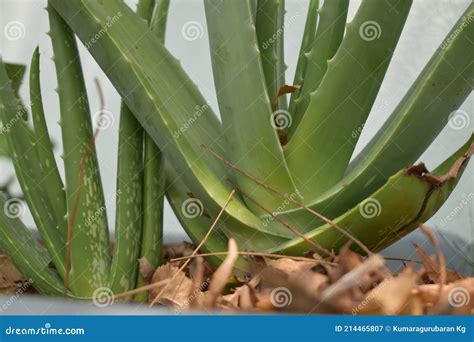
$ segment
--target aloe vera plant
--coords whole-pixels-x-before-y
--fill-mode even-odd
[[[357,139],[351,133],[362,128],[368,118],[410,10],[412,0],[363,0],[353,20],[346,24],[349,0],[319,1],[310,1],[289,104],[285,96],[285,64],[283,56],[284,0],[229,1],[204,0],[209,37],[212,66],[219,107],[220,121],[180,64],[163,45],[169,0],[140,0],[136,13],[120,0],[49,0],[48,10],[57,71],[66,176],[64,189],[53,157],[42,110],[37,50],[32,60],[31,81],[33,133],[23,119],[6,131],[5,153],[10,153],[27,202],[47,248],[40,247],[20,221],[0,215],[0,245],[26,275],[38,280],[35,286],[42,292],[82,298],[92,297],[98,288],[109,287],[113,293],[125,292],[146,283],[138,271],[138,259],[145,256],[154,268],[159,264],[164,189],[175,214],[192,240],[200,243],[223,207],[220,223],[201,248],[206,252],[225,252],[228,238],[234,238],[242,250],[300,255],[312,249],[325,256],[353,239],[354,247],[378,252],[429,219],[446,201],[462,174],[473,151],[473,137],[431,173],[421,164],[413,165],[472,91],[472,25],[465,21],[474,15],[474,5],[470,5],[448,34],[446,44],[440,46],[382,128],[359,155],[350,163]],[[106,213],[86,94],[74,34],[84,43],[123,99],[120,121],[115,244],[113,253],[109,252]],[[2,67],[0,71],[1,121],[13,121],[19,105],[14,78]],[[37,271],[51,259],[56,267],[44,274]],[[240,194],[225,205],[233,188]],[[223,257],[217,255],[209,258],[216,265]],[[240,260],[235,267],[245,270],[245,261]],[[23,243],[31,244],[31,249],[14,247]]]

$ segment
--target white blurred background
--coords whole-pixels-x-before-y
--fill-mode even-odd
[[[413,0],[413,6],[374,107],[356,148],[356,154],[368,142],[392,111],[451,28],[472,0]],[[47,13],[44,9],[47,1],[37,0],[0,0],[0,54],[5,61],[29,65],[33,50],[39,44],[41,55],[41,75],[44,105],[50,132],[55,142],[59,165],[62,169],[60,138],[58,100],[55,92],[56,82],[51,43],[46,33],[48,29]],[[216,113],[218,113],[210,60],[203,2],[199,0],[171,0],[166,38],[166,45],[172,54],[180,59],[184,68],[195,82]],[[474,200],[462,202],[466,198],[473,198],[474,165],[470,163],[459,185],[445,205],[428,223],[433,228],[442,233],[441,238],[447,258],[456,267],[464,272],[472,265],[473,217]],[[99,110],[99,102],[93,79],[98,77],[105,93],[107,109],[115,115],[115,124],[110,128],[101,132],[96,143],[106,197],[113,198],[115,186],[119,107],[120,99],[112,85],[83,46],[79,43],[92,114]],[[431,169],[466,141],[473,130],[473,95],[471,94],[461,108],[468,116],[468,123],[461,129],[453,129],[447,125],[430,148],[420,159]],[[285,56],[287,65],[287,84],[292,82],[307,11],[308,0],[286,0],[287,13],[286,20],[292,19],[285,30]],[[411,240],[424,244],[426,239],[416,232],[385,251],[388,255],[409,258],[415,258]],[[165,234],[171,241],[185,239],[185,234],[168,205],[165,210]],[[183,26],[191,20],[200,23],[203,29],[202,37],[192,41],[185,39],[182,33]],[[22,31],[18,40],[7,39],[4,33],[6,25],[13,21],[19,22]],[[13,174],[13,169],[9,163],[0,160],[0,186]],[[114,203],[108,203],[109,222],[113,228],[115,214]],[[349,21],[353,16],[361,1],[350,0]],[[28,83],[27,78],[21,89],[22,98],[28,100]],[[30,226],[34,226],[31,217],[27,213],[23,219]],[[135,9],[135,1],[127,1],[131,7]],[[13,185],[14,192],[20,192],[18,185]],[[472,244],[468,249],[465,244]]]

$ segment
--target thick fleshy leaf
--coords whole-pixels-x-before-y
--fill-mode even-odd
[[[64,291],[61,279],[57,273],[50,267],[51,258],[46,251],[36,240],[32,232],[14,215],[7,216],[4,210],[0,210],[0,249],[6,253],[25,278],[27,278],[33,287],[41,293],[52,295],[63,295]],[[19,203],[13,204],[0,195],[0,207],[5,208],[12,205],[22,205]],[[22,210],[18,206],[17,210]]]
[[[473,87],[472,79],[465,76],[474,72],[470,58],[465,58],[466,52],[472,44],[470,38],[474,33],[474,26],[463,24],[466,19],[474,15],[474,5],[471,4],[446,36],[444,42],[450,41],[448,46],[440,46],[386,123],[352,164],[344,178],[334,187],[312,202],[308,206],[331,218],[337,217],[372,193],[387,181],[388,177],[403,168],[413,164],[432,142],[446,124],[456,117],[450,118],[453,114],[463,115],[456,111],[472,91]],[[314,226],[319,220],[303,209],[281,212],[282,219],[306,227]],[[462,26],[466,26],[462,31],[457,30]]]
[[[47,192],[46,193],[56,214],[56,219],[62,231],[63,239],[65,239],[67,232],[67,226],[65,218],[67,210],[66,197],[65,199],[64,185],[60,175],[54,155],[53,148],[46,123],[42,100],[40,80],[40,55],[38,47],[34,53],[32,58],[30,72],[30,96],[32,120],[34,128],[34,132],[36,139],[35,148],[38,155],[39,164],[42,174],[42,181]]]
[[[272,112],[265,84],[265,76],[272,76],[270,81],[273,93],[270,97],[275,97],[278,92],[277,84],[280,74],[275,65],[277,61],[278,41],[267,41],[272,30],[269,24],[260,24],[260,45],[264,52],[259,53],[256,43],[255,29],[251,17],[248,1],[205,0],[205,7],[209,33],[211,56],[215,84],[218,91],[218,99],[223,128],[227,142],[227,154],[231,161],[241,168],[264,180],[284,192],[291,193],[295,192],[295,187],[289,173],[275,128],[278,111]],[[265,203],[272,211],[281,204],[281,199],[270,193],[247,178],[237,174],[235,175],[237,182],[242,189],[253,194],[258,201]],[[269,2],[265,6],[260,0],[257,11],[257,24],[265,18],[270,10],[266,7],[277,6],[275,13],[279,10],[276,2]],[[262,211],[252,203],[246,203],[256,213]],[[267,68],[262,71],[262,64]],[[263,63],[259,62],[262,57]]]
[[[8,77],[12,82],[12,87],[14,91],[15,96],[19,98],[19,89],[23,81],[24,75],[26,70],[26,66],[21,64],[8,63],[4,63],[5,67]]]
[[[63,231],[56,220],[56,215],[47,195],[41,172],[38,172],[39,158],[36,150],[34,147],[34,139],[27,124],[23,119],[24,107],[14,94],[11,84],[4,67],[0,59],[0,116],[4,125],[3,134],[7,140],[9,149],[15,170],[18,179],[28,206],[39,231],[56,267],[61,275],[64,273],[64,256],[63,247],[65,242]]]
[[[296,68],[294,80],[293,85],[301,85],[303,81],[307,68],[308,60],[308,54],[311,49],[312,45],[314,41],[317,24],[318,20],[318,16],[319,0],[310,0],[308,8],[308,11],[303,35],[299,54]],[[290,113],[294,112],[295,101],[299,96],[301,92],[298,91],[293,93],[291,97],[289,108]]]
[[[348,24],[345,36],[335,56],[329,61],[325,75],[316,91],[311,94],[308,107],[296,130],[285,148],[285,155],[291,172],[299,189],[308,203],[340,181],[348,164],[357,140],[350,137],[353,131],[364,124],[372,107],[397,43],[409,11],[412,1],[389,0],[385,1],[371,0],[363,0],[352,22]]]
[[[224,155],[224,135],[220,131],[220,123],[195,86],[176,61],[162,45],[152,31],[148,30],[146,23],[133,13],[127,6],[120,2],[110,1],[99,2],[82,0],[63,1],[51,0],[50,2],[68,22],[82,41],[89,45],[89,50],[108,76],[127,104],[164,154],[179,171],[181,176],[194,195],[206,204],[206,210],[215,217],[224,204],[232,188],[226,180],[230,177],[229,171],[204,148],[203,144]],[[274,244],[273,240],[282,241],[294,236],[285,227],[276,224],[267,228],[237,197],[227,206],[223,216],[228,225],[240,233],[253,238],[247,238],[244,245],[239,241],[241,248],[255,249],[263,245],[270,246]],[[103,27],[107,27],[102,37],[93,44],[88,43]],[[116,19],[113,25],[106,25],[114,12]]]
[[[338,218],[334,222],[355,236],[374,252],[378,251],[389,245],[415,229],[422,223],[427,221],[441,206],[449,196],[461,176],[474,149],[473,137],[432,173],[428,172],[423,164],[407,168],[390,177],[387,183],[356,206]],[[349,238],[330,225],[326,224],[306,234],[306,237],[311,239],[328,248],[337,249],[345,244]],[[288,254],[301,254],[312,248],[303,239],[297,238],[270,251]]]
[[[63,148],[63,156],[65,168],[66,192],[68,215],[68,233],[71,233],[71,267],[69,277],[70,289],[78,296],[91,296],[97,288],[107,286],[110,261],[108,229],[105,202],[103,193],[95,147],[88,101],[80,60],[74,35],[65,22],[52,7],[48,6],[50,26],[50,35],[52,40],[58,85],[60,107]],[[106,112],[95,113],[95,120],[100,119],[99,115],[112,115]]]
[[[271,100],[277,95],[279,90],[285,83],[285,70],[286,68],[284,60],[284,26],[285,0],[258,0],[256,14],[255,26],[263,71],[267,87],[267,92]],[[280,96],[276,109],[287,109],[286,96]]]
[[[325,1],[322,7],[319,11],[319,20],[316,35],[307,56],[307,62],[306,71],[304,75],[302,88],[298,91],[299,97],[295,102],[294,108],[289,109],[293,119],[292,124],[289,129],[290,135],[294,132],[307,108],[310,98],[310,93],[315,91],[319,85],[327,69],[327,61],[331,59],[335,54],[340,45],[344,32],[346,23],[349,0],[335,0],[331,1]]]

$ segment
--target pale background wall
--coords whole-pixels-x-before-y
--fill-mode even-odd
[[[369,140],[391,112],[452,26],[471,1],[467,0],[414,0],[412,9],[373,110],[360,139],[356,152]],[[39,44],[42,56],[41,65],[44,104],[51,133],[55,141],[60,142],[60,128],[56,123],[59,118],[57,97],[53,90],[56,85],[54,66],[50,58],[52,54],[51,43],[45,33],[49,28],[45,8],[46,0],[0,0],[0,54],[4,60],[29,64],[33,49]],[[216,112],[218,108],[214,91],[203,5],[201,0],[171,0],[166,46],[178,58]],[[116,155],[118,128],[119,98],[115,90],[83,46],[79,44],[87,85],[92,113],[100,109],[93,78],[98,77],[104,89],[106,98],[106,109],[114,113],[116,120],[112,127],[101,132],[97,142],[97,146],[105,192],[111,197],[115,191]],[[446,204],[429,222],[432,227],[443,232],[453,232],[472,244],[473,236],[473,201],[461,205],[462,199],[473,193],[474,166],[471,162],[460,184]],[[472,93],[461,109],[468,113],[468,123],[461,129],[455,130],[447,126],[429,149],[421,158],[431,169],[465,141],[474,129]],[[287,11],[286,20],[292,19],[285,32],[286,41],[287,83],[292,81],[307,9],[308,0],[287,0]],[[181,238],[184,233],[168,205],[165,214],[165,234]],[[194,20],[202,25],[203,37],[192,41],[185,40],[182,33],[183,24]],[[407,257],[413,253],[409,240],[424,240],[418,236],[412,235],[397,245],[397,249],[389,249],[388,254]],[[13,20],[21,23],[22,38],[14,41],[6,39],[4,32],[6,25]],[[3,161],[0,165],[0,185],[14,171]],[[349,19],[353,16],[361,1],[351,1]],[[114,215],[113,203],[109,203],[109,221],[113,227]],[[456,207],[460,208],[457,214],[445,225],[445,220]],[[24,98],[28,98],[27,81],[20,91]],[[27,213],[24,218],[27,223],[33,225]],[[59,157],[60,146],[56,150]],[[132,6],[135,1],[128,1]],[[62,162],[58,159],[60,167]]]

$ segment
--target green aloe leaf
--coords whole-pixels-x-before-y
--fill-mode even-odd
[[[50,2],[68,22],[83,42],[89,45],[89,50],[110,79],[147,132],[155,141],[168,160],[180,170],[181,176],[194,195],[202,200],[211,216],[215,217],[224,204],[232,188],[225,180],[229,178],[229,170],[204,149],[203,144],[211,147],[221,154],[226,153],[223,149],[224,144],[218,120],[195,86],[176,61],[163,46],[142,20],[121,2],[109,1],[100,2],[81,0],[64,1],[52,0]],[[238,241],[240,248],[258,250],[295,236],[281,225],[267,227],[237,198],[226,207],[224,217],[227,224],[233,228],[242,239]],[[101,38],[93,44],[89,43],[99,30],[104,33]],[[117,19],[113,25],[106,25],[114,12]]]
[[[294,77],[293,85],[299,85],[303,84],[304,76],[306,73],[308,61],[308,54],[313,44],[318,20],[318,16],[319,0],[310,0],[305,25],[303,36]],[[292,113],[294,112],[294,104],[295,100],[299,97],[301,91],[297,91],[292,94],[289,107],[289,112]]]
[[[117,165],[116,211],[115,236],[109,283],[113,293],[122,293],[135,288],[138,274],[138,260],[140,256],[140,243],[142,239],[143,221],[143,192],[147,190],[143,183],[143,150],[144,136],[142,128],[126,104],[122,102],[120,116],[118,159]],[[149,23],[155,6],[155,1],[143,0],[137,3],[137,14]]]
[[[327,69],[327,63],[335,54],[342,40],[346,23],[349,0],[335,0],[331,1],[325,1],[322,7],[319,11],[319,21],[316,34],[310,50],[307,56],[307,64],[304,76],[302,88],[298,91],[299,97],[294,103],[294,108],[290,109],[293,119],[292,125],[289,128],[289,133],[294,132],[307,108],[310,98],[310,94],[316,90],[320,83]]]
[[[6,215],[7,211],[13,213],[11,206],[22,205],[18,202],[10,202],[0,195],[0,232],[0,249],[7,254],[13,263],[36,290],[44,294],[62,296],[64,292],[61,279],[55,270],[50,267],[51,258],[46,251],[36,240],[32,231],[27,228],[15,215]],[[17,210],[21,210],[18,206]]]
[[[4,134],[0,134],[0,157],[9,157],[10,155],[7,139],[6,139]]]
[[[256,41],[255,31],[252,21],[248,1],[238,1],[206,0],[205,5],[209,33],[211,56],[215,84],[219,94],[218,99],[223,128],[227,142],[227,153],[231,161],[236,165],[284,192],[291,193],[295,192],[295,186],[289,173],[279,140],[274,127],[276,123],[270,107],[270,103],[265,84],[265,79],[260,61],[260,55],[256,45],[251,43]],[[263,189],[247,178],[238,174],[236,178],[237,182],[242,189],[253,194],[258,201],[267,204],[271,211],[281,204],[281,199]],[[249,201],[247,205],[255,212],[264,212]],[[269,54],[261,57],[267,59],[272,58],[276,61],[273,51],[269,50]],[[259,20],[259,13],[264,14],[260,4],[257,13],[257,25]]]
[[[346,34],[336,54],[328,63],[327,71],[318,88],[310,97],[309,106],[285,149],[285,155],[291,172],[299,189],[308,203],[340,181],[348,164],[357,140],[350,137],[352,132],[363,125],[366,120],[382,82],[411,6],[411,0],[402,1],[396,0],[379,1],[375,0],[363,0],[352,22],[347,25]]]
[[[12,87],[14,91],[15,96],[19,99],[19,89],[23,81],[24,75],[26,70],[26,66],[21,64],[9,63],[4,63],[5,67],[8,77],[12,82]]]
[[[63,231],[56,220],[56,216],[48,197],[42,175],[38,170],[39,160],[37,152],[34,146],[34,139],[27,124],[23,119],[24,111],[24,107],[16,97],[2,62],[0,61],[0,116],[3,123],[3,133],[8,143],[9,149],[18,180],[31,213],[46,246],[59,273],[63,275],[65,270],[64,263],[64,252],[63,248],[65,243]]]
[[[97,288],[107,286],[110,264],[108,228],[104,199],[99,170],[93,137],[92,127],[88,101],[77,47],[74,35],[68,26],[52,7],[48,5],[48,10],[50,22],[50,34],[52,39],[58,84],[58,90],[60,105],[62,134],[66,180],[66,191],[68,211],[68,221],[72,228],[71,267],[69,277],[71,290],[76,294],[82,296],[91,296]]]
[[[40,80],[40,56],[39,49],[36,48],[32,57],[30,73],[30,96],[32,119],[36,141],[35,146],[38,156],[39,164],[43,177],[43,183],[52,206],[56,214],[56,219],[62,231],[63,238],[65,238],[67,233],[67,226],[65,218],[67,210],[66,200],[63,182],[60,175],[54,155],[53,148],[46,123],[42,100]]]
[[[173,168],[169,163],[165,163],[166,173],[167,177],[166,194],[168,200],[176,216],[190,238],[194,241],[202,241],[206,234],[209,230],[215,218],[211,218],[206,212],[202,202],[195,198],[189,197],[190,190],[182,180],[180,175]],[[201,253],[220,253],[228,251],[227,241],[230,233],[234,238],[234,232],[228,231],[225,222],[220,221],[215,230],[209,237],[200,250]],[[209,262],[216,267],[225,259],[225,255],[217,255],[208,258]],[[234,268],[243,272],[248,271],[248,267],[243,260],[239,259]]]
[[[140,125],[128,108],[123,103],[120,116],[117,179],[116,204],[115,243],[110,272],[110,289],[115,293],[121,293],[133,289],[136,284],[140,251],[140,244],[142,232],[143,198],[142,194],[143,190],[143,131]]]
[[[143,231],[141,241],[141,247],[140,258],[146,258],[154,270],[161,264],[163,237],[163,221],[164,197],[166,177],[165,172],[163,155],[151,137],[145,133],[144,171],[143,196]],[[151,28],[161,42],[164,43],[169,4],[170,0],[160,0],[156,3],[151,22]],[[147,293],[141,293],[134,298],[144,302],[147,302]],[[145,284],[143,276],[139,274],[137,285],[139,287]]]
[[[280,88],[285,84],[285,70],[286,68],[284,60],[284,24],[285,4],[285,0],[258,0],[256,12],[256,18],[255,23],[258,43],[263,71],[267,87],[267,92],[271,100],[276,97]],[[286,97],[281,95],[276,109],[287,109]]]
[[[447,199],[459,180],[467,164],[469,158],[474,151],[473,136],[465,144],[431,174],[427,173],[423,165],[414,166],[400,171],[389,179],[387,183],[356,206],[338,218],[333,221],[355,236],[374,252],[382,249],[418,227],[422,223],[429,219],[441,206]],[[348,238],[330,225],[326,224],[306,234],[307,237],[326,247],[337,249],[346,243]],[[302,238],[297,238],[270,251],[294,255],[301,254],[311,248]]]
[[[470,5],[445,38],[444,42],[449,41],[449,46],[441,46],[434,54],[386,123],[350,166],[344,178],[334,187],[307,205],[329,217],[334,218],[342,214],[346,209],[354,206],[384,184],[389,176],[414,163],[450,120],[450,116],[458,109],[472,91],[473,87],[472,79],[464,76],[473,73],[471,59],[464,57],[472,43],[470,39],[474,34],[474,26],[464,24],[467,18],[474,16],[474,5]],[[302,209],[281,212],[282,218],[294,224],[298,223],[305,227],[314,225],[318,220]],[[463,30],[458,29],[465,26]]]

